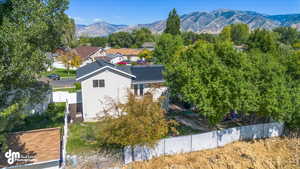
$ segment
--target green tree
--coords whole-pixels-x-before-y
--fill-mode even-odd
[[[106,47],[107,41],[108,41],[107,37],[93,37],[95,38],[90,38],[90,41],[89,39],[91,46],[104,47],[102,48]]]
[[[119,32],[111,34],[110,34],[108,38],[108,42],[111,47],[118,48],[129,48],[134,45],[134,39],[132,35],[130,33],[126,32]]]
[[[151,42],[153,41],[153,37],[151,31],[149,29],[145,28],[141,28],[141,29],[134,30],[132,33],[132,35],[134,39],[134,44],[137,48],[141,48],[144,43],[147,42]]]
[[[174,35],[179,35],[180,33],[180,18],[177,13],[176,9],[174,8],[169,14],[166,25],[166,30],[165,28],[164,33],[168,33]]]
[[[275,28],[273,31],[278,33],[279,35],[279,41],[285,44],[289,44],[289,45],[293,44],[297,42],[299,42],[300,38],[299,40],[299,33],[298,33],[296,28],[288,27],[277,27],[279,28]]]
[[[67,28],[72,28],[72,22],[64,12],[68,6],[68,1],[64,0],[38,1],[16,0],[9,0],[0,3],[0,92],[0,112],[1,124],[3,124],[9,122],[9,126],[5,125],[1,126],[0,135],[4,135],[11,131],[12,126],[21,121],[20,115],[25,105],[31,103],[32,101],[31,97],[35,91],[31,89],[34,88],[33,84],[35,84],[40,73],[45,71],[50,63],[50,58],[49,60],[45,52],[50,52],[61,46],[67,46],[74,35],[71,31],[66,32]],[[0,144],[3,144],[3,140]]]
[[[156,46],[154,52],[153,50],[153,55],[156,62],[159,63],[163,63],[163,64],[171,62],[171,61],[174,57],[177,51],[178,51],[184,47],[182,38],[180,37],[182,36],[173,36],[170,34],[162,34],[156,43]]]
[[[249,28],[247,24],[237,23],[239,24],[234,24],[224,27],[221,33],[220,34],[220,39],[222,40],[226,40],[233,41],[236,45],[240,45],[246,43],[249,37],[250,32]]]
[[[278,46],[278,35],[275,33],[274,32],[263,29],[255,29],[250,35],[248,41],[248,45],[249,49],[259,49],[264,52],[268,52],[275,51]]]
[[[246,24],[238,23],[240,24],[235,24],[231,25],[231,38],[233,42],[237,45],[240,45],[246,43],[249,37],[250,31],[248,25]]]
[[[230,25],[225,27],[224,27],[222,31],[219,36],[221,40],[226,41],[224,40],[231,41],[232,41],[232,37],[231,33],[232,31],[231,30],[231,26]]]
[[[183,32],[182,31],[181,36],[184,42],[184,45],[189,45],[194,44],[198,39],[199,41],[199,34],[189,31],[190,32]]]

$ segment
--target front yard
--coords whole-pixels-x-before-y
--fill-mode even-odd
[[[46,76],[50,75],[51,74],[56,74],[60,76],[62,78],[75,78],[76,76],[76,70],[69,70],[69,71],[65,69],[59,68],[54,68],[54,69],[48,72],[44,72],[43,75]]]

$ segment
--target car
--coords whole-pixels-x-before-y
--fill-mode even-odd
[[[60,76],[56,74],[51,74],[47,76],[49,79],[56,80],[60,80]]]

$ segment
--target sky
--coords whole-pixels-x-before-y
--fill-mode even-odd
[[[255,11],[260,13],[273,15],[278,14],[285,14],[300,13],[300,0],[70,0],[69,8],[66,13],[75,20],[76,24],[90,24],[95,22],[104,21],[114,24],[122,24],[131,25],[149,23],[159,20],[166,19],[170,10],[176,8],[178,13],[181,15],[197,11],[210,11],[222,8],[227,9],[242,10]]]

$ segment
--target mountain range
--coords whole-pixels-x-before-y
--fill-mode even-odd
[[[198,33],[208,33],[215,34],[220,33],[225,26],[236,23],[243,23],[248,24],[251,29],[262,28],[269,29],[273,29],[280,26],[291,26],[296,28],[300,31],[300,14],[274,15],[268,15],[255,12],[251,11],[245,11],[225,9],[219,9],[209,12],[194,12],[180,16],[181,24],[181,31],[190,31]],[[103,21],[95,23],[88,25],[76,25],[76,32],[77,36],[87,36],[91,37],[100,36],[106,36],[112,33],[117,32],[123,31],[127,32],[144,27],[148,28],[154,33],[162,33],[165,28],[166,24],[166,20],[160,20],[152,23],[146,24],[140,24],[132,26],[124,25],[117,25],[108,23]]]

